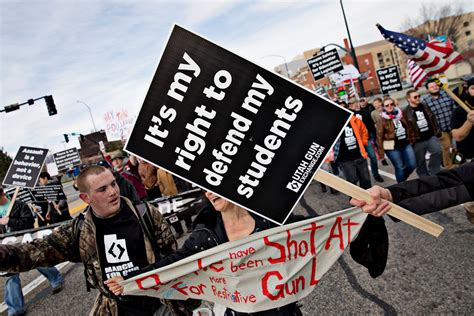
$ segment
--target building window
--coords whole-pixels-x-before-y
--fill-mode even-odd
[[[469,26],[469,22],[467,21],[466,20],[463,24],[464,27],[468,27]]]
[[[471,31],[466,31],[465,34],[465,36],[470,36],[471,35]]]

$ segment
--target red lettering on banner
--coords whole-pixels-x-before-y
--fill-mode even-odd
[[[238,265],[234,265],[232,261],[230,261],[230,264],[231,272],[236,272],[240,270],[244,270],[254,268],[259,266],[263,266],[264,264],[263,260],[249,260],[249,261],[241,263]]]
[[[344,223],[343,226],[347,226],[348,234],[348,243],[350,243],[351,239],[351,226],[357,226],[361,224],[357,222],[351,222],[350,218],[348,218],[347,223]]]
[[[320,280],[316,279],[317,265],[317,257],[313,257],[312,262],[311,271],[311,275],[310,286],[315,286],[319,281]]]
[[[324,226],[325,225],[320,225],[318,226],[314,221],[312,224],[311,222],[311,226],[312,227],[303,229],[305,231],[310,231],[310,251],[312,255],[312,256],[316,256],[316,249],[315,234],[317,229],[319,228],[323,228]]]
[[[335,222],[332,227],[328,238],[325,245],[325,250],[327,250],[330,248],[332,239],[334,238],[338,238],[339,240],[339,247],[342,251],[344,248],[343,235],[342,226],[341,224],[342,218],[341,216],[337,216]],[[338,232],[336,235],[335,231],[337,227]]]
[[[204,294],[204,290],[203,289],[207,287],[203,284],[195,285],[188,286],[183,283],[185,282],[180,281],[171,286],[174,289],[186,296],[189,296],[188,292],[186,291],[188,288],[190,292],[195,295],[200,295]]]
[[[161,282],[158,274],[153,274],[148,276],[140,278],[136,280],[135,281],[139,289],[144,290],[152,289],[157,291],[159,290],[159,286],[157,286],[162,284]],[[155,284],[151,286],[144,287],[143,285],[143,281],[148,279],[153,279],[153,280]]]
[[[271,292],[268,287],[269,285],[269,277],[275,276],[280,282],[283,278],[282,275],[277,271],[271,271],[266,273],[262,280],[262,291],[264,295],[273,301],[277,300],[281,298],[285,298],[288,295],[295,295],[299,292],[304,290],[305,286],[305,277],[300,275],[296,278],[292,279],[290,283],[277,284],[273,287]],[[274,293],[276,289],[277,294],[275,296]]]
[[[216,297],[227,300],[231,300],[232,302],[239,303],[256,303],[256,299],[255,295],[251,294],[252,295],[242,295],[237,289],[233,292],[229,292],[225,287],[221,290],[218,290],[216,286],[212,285],[211,287],[213,295]]]
[[[276,242],[271,242],[268,237],[269,236],[265,236],[264,239],[264,244],[267,246],[273,247],[277,248],[280,252],[280,256],[279,257],[275,259],[271,257],[267,259],[270,264],[273,264],[285,262],[285,258],[286,256],[285,251],[285,247],[282,245]]]
[[[277,271],[268,271],[262,279],[262,287],[263,295],[274,301],[280,299],[278,298],[283,298],[283,285],[279,284],[274,287],[278,291],[276,296],[271,293],[268,289],[268,279],[273,276],[276,276],[278,280],[282,280],[283,278],[279,272]]]
[[[253,247],[249,247],[249,248],[244,250],[240,250],[236,252],[229,252],[229,258],[231,259],[235,259],[239,258],[255,253],[256,251]]]
[[[223,277],[215,278],[217,277],[209,277],[209,279],[211,282],[212,283],[219,283],[226,284],[226,279]]]
[[[201,258],[200,258],[198,259],[197,260],[197,264],[199,269],[205,271],[207,271],[208,267],[213,271],[216,272],[220,272],[225,269],[222,266],[223,262],[222,260],[211,264],[207,267],[203,267]],[[194,270],[194,274],[198,275],[198,272]],[[220,268],[219,266],[220,264]]]

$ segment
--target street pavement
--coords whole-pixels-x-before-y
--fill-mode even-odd
[[[474,311],[474,276],[472,267],[474,260],[474,226],[467,221],[463,208],[459,206],[428,215],[427,218],[443,226],[445,230],[438,239],[401,222],[395,224],[389,217],[385,219],[390,241],[388,260],[386,269],[382,276],[372,280],[366,268],[354,262],[347,251],[323,277],[310,295],[300,301],[304,315],[329,314],[357,314],[394,315],[399,314],[472,315]],[[87,292],[83,274],[83,264],[68,264],[62,270],[66,280],[63,291],[53,296],[46,280],[25,297],[30,315],[87,315],[96,296],[96,291]],[[349,207],[349,197],[339,194],[323,193],[318,182],[312,182],[295,210],[296,213],[314,216],[328,213]],[[24,288],[38,277],[39,273],[34,270],[21,275]],[[389,166],[382,169],[393,177],[393,169]],[[394,180],[384,176],[385,180],[384,185],[394,184]],[[181,244],[186,236],[180,239]]]

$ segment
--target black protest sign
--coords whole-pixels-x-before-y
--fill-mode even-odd
[[[49,185],[45,186],[39,186],[33,189],[31,189],[31,193],[32,193],[36,201],[53,201],[66,200],[67,198],[65,194],[61,185]]]
[[[34,196],[33,196],[28,188],[21,188],[16,198],[16,200],[19,200],[26,203],[35,202]],[[15,189],[17,188],[13,187],[10,187],[6,189],[5,188],[5,192],[10,198],[11,199],[13,197]]]
[[[326,52],[322,52],[315,56],[307,60],[308,65],[313,75],[315,81],[319,80],[327,75],[344,69],[344,67],[336,49],[333,49]]]
[[[81,163],[80,157],[77,148],[72,148],[60,152],[54,153],[53,157],[57,166],[58,170],[64,170]]]
[[[36,184],[47,154],[48,149],[21,146],[11,164],[3,182],[4,185],[9,185],[16,186],[33,188]]]
[[[176,25],[172,32],[126,147],[127,151],[275,222],[283,223],[296,204],[326,155],[350,117],[349,112],[282,77],[252,63]]]
[[[378,79],[379,81],[382,94],[386,94],[395,91],[399,91],[403,90],[401,80],[398,69],[398,66],[388,66],[390,67],[381,68],[376,70]]]

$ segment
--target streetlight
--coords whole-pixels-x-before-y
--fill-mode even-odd
[[[91,110],[91,109],[85,102],[78,100],[75,102],[80,103],[86,106],[88,110],[93,124],[94,130],[95,133],[97,131],[95,123],[93,117]]]
[[[290,78],[290,76],[289,71],[286,59],[284,56],[275,54],[269,54],[271,55],[266,55],[260,58],[263,59],[261,58],[272,57],[278,57],[283,59],[287,75],[288,78]]]
[[[348,37],[350,44],[352,58],[354,62],[354,65],[360,74],[360,70],[355,51],[351,38],[344,9],[343,5],[342,0],[340,0],[340,3],[343,15]],[[365,93],[362,81],[363,80],[362,78],[358,81],[361,93],[362,96],[365,97]]]

